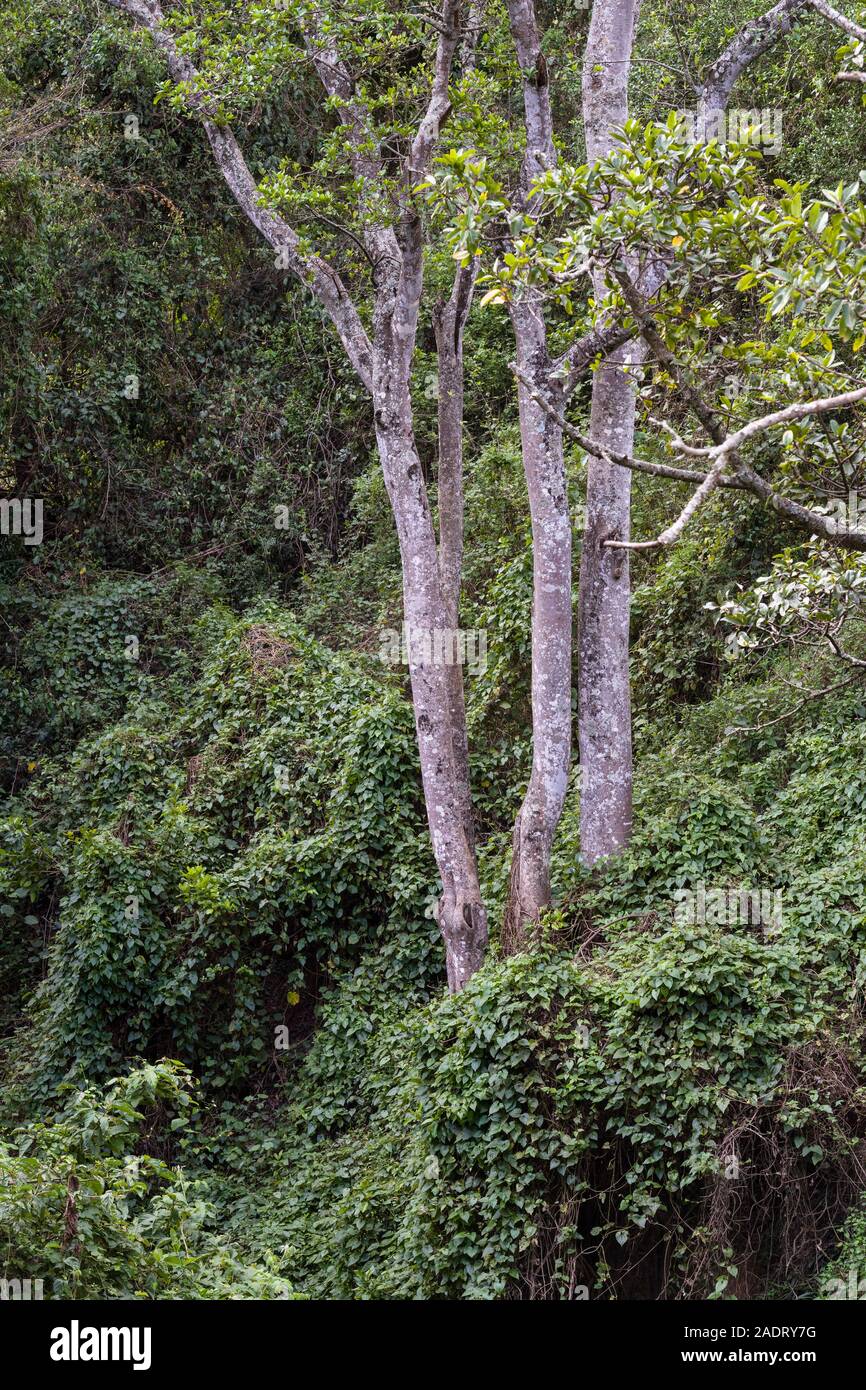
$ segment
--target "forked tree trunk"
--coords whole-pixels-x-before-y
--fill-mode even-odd
[[[410,678],[425,801],[433,850],[443,887],[437,914],[445,945],[448,983],[451,991],[459,991],[483,961],[487,938],[487,922],[479,886],[474,847],[466,826],[469,793],[467,761],[454,752],[465,744],[465,723],[456,729],[453,701],[453,667],[438,659],[433,635],[448,630],[451,614],[443,595],[435,534],[422,470],[414,439],[408,384],[402,372],[391,374],[399,355],[389,343],[374,350],[374,415],[379,453],[399,539]]]

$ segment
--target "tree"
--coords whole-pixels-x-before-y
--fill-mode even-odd
[[[483,959],[487,936],[486,912],[481,900],[472,826],[461,666],[444,658],[436,636],[456,627],[462,545],[462,331],[472,298],[474,271],[459,267],[450,296],[436,317],[441,354],[440,437],[443,451],[439,474],[441,527],[438,539],[413,431],[411,373],[424,280],[425,231],[415,189],[428,170],[442,128],[450,113],[455,63],[471,64],[479,17],[472,9],[466,25],[459,0],[443,0],[433,25],[399,7],[380,13],[384,51],[402,34],[410,54],[421,45],[424,62],[403,61],[410,96],[416,96],[419,65],[428,90],[410,131],[411,100],[389,127],[376,118],[374,90],[351,66],[352,26],[372,20],[368,9],[293,0],[287,7],[251,14],[249,33],[208,34],[200,46],[212,69],[196,68],[189,54],[197,39],[165,16],[157,0],[110,0],[149,32],[166,62],[176,101],[201,121],[220,172],[243,214],[276,251],[277,263],[303,282],[328,316],[357,375],[370,395],[377,446],[400,545],[409,670],[428,824],[443,889],[438,908],[450,989],[459,991]],[[279,179],[270,189],[256,182],[229,122],[231,90],[268,80],[256,66],[256,39],[263,40],[269,57],[289,58],[301,73],[312,66],[326,99],[326,110],[336,113],[353,194],[355,226],[343,229],[362,254],[372,299],[369,329],[356,299],[335,264],[316,253],[278,207]]]
[[[461,667],[437,658],[433,634],[457,629],[463,545],[462,337],[484,241],[492,227],[503,252],[488,296],[506,303],[513,331],[522,453],[533,536],[532,687],[532,767],[515,825],[503,947],[517,951],[550,899],[550,854],[566,796],[571,763],[572,653],[572,540],[562,436],[577,433],[588,455],[586,521],[581,558],[578,671],[582,857],[588,866],[621,848],[630,834],[632,771],[629,665],[630,549],[630,510],[631,472],[641,469],[699,485],[695,498],[662,543],[669,543],[714,489],[737,484],[796,518],[797,508],[727,446],[719,414],[701,403],[667,340],[666,304],[683,290],[672,242],[659,235],[651,179],[638,188],[622,168],[636,8],[634,0],[595,0],[583,61],[582,110],[588,164],[580,176],[556,152],[547,60],[533,0],[506,0],[507,17],[522,90],[524,147],[519,173],[507,192],[473,150],[451,150],[443,176],[431,171],[437,146],[474,56],[481,11],[443,0],[432,41],[424,15],[399,5],[337,6],[293,0],[286,10],[253,11],[232,34],[205,35],[164,18],[156,0],[111,0],[149,30],[168,64],[175,100],[201,120],[219,168],[241,210],[326,312],[371,400],[377,444],[400,543],[411,682],[428,823],[443,887],[439,910],[451,988],[460,989],[482,960],[488,931],[475,854]],[[231,127],[227,105],[234,93],[265,90],[268,66],[314,72],[340,131],[313,172],[336,238],[334,255],[318,255],[285,212],[301,201],[286,169],[255,182]],[[438,538],[414,437],[411,374],[431,234],[421,190],[465,199],[455,232],[457,271],[434,317],[439,366]],[[637,372],[649,352],[674,378],[717,449],[706,472],[633,459]],[[851,34],[854,67],[862,31],[821,0],[781,0],[765,15],[744,25],[695,88],[698,116],[708,122],[722,114],[737,78],[805,13],[816,11]],[[588,274],[592,292],[578,330],[556,354],[551,348],[550,305],[573,296]],[[592,402],[586,435],[566,422],[568,402],[592,366]],[[584,229],[567,229],[564,252],[544,246],[547,221],[580,205]],[[399,101],[385,83],[397,72],[406,83]],[[336,195],[327,177],[347,162]],[[738,458],[734,479],[719,458]],[[198,44],[205,63],[197,68],[189,55]]]
[[[638,331],[631,345],[600,364],[593,381],[589,437],[600,448],[588,450],[587,517],[581,563],[579,610],[579,728],[581,775],[581,846],[584,862],[591,864],[621,848],[630,836],[633,773],[629,663],[630,587],[630,470],[612,461],[613,456],[630,457],[633,447],[636,399],[634,379],[624,367],[639,368],[649,348],[657,353],[659,342],[645,313],[634,320]],[[637,14],[634,0],[595,0],[584,66],[584,118],[589,161],[605,159],[628,116],[628,82]],[[808,10],[807,0],[781,0],[764,15],[745,24],[709,70],[695,92],[699,132],[709,136],[718,128],[735,84],[751,63],[791,30],[796,18]],[[624,255],[615,272],[615,282],[626,294],[626,308],[640,313],[665,278],[665,258],[642,247]],[[603,303],[608,292],[609,268],[597,260],[592,276],[596,302]],[[835,13],[821,1],[813,7],[832,18]]]
[[[603,254],[590,269],[596,312],[588,330],[554,360],[549,351],[544,292],[518,268],[533,255],[533,224],[542,211],[544,180],[553,177],[557,164],[547,69],[533,0],[509,0],[508,10],[518,66],[522,75],[526,148],[518,187],[509,199],[488,199],[488,216],[503,214],[520,228],[509,249],[512,271],[504,292],[514,330],[523,457],[533,525],[533,763],[528,789],[515,825],[510,890],[503,940],[507,951],[520,948],[530,924],[550,901],[550,854],[565,797],[571,757],[571,520],[568,514],[562,443],[563,412],[585,369],[601,354],[593,382],[589,436],[599,447],[589,454],[579,605],[578,699],[581,788],[581,850],[588,865],[624,846],[631,829],[632,766],[629,652],[630,577],[626,545],[630,534],[630,472],[610,459],[631,454],[635,421],[634,369],[644,360],[645,344],[628,320],[611,321],[607,313],[609,268]],[[595,0],[583,62],[583,123],[588,161],[604,160],[628,117],[628,85],[637,13],[635,0]],[[697,96],[700,112],[714,111],[747,63],[790,27],[788,12],[797,8],[797,0],[786,0],[760,25],[747,25],[722,56]],[[626,256],[620,268],[638,293],[651,299],[665,277],[664,260],[635,251]]]
[[[464,192],[478,213],[477,192],[482,189],[488,224],[502,217],[519,228],[493,275],[514,327],[525,470],[533,515],[535,602],[533,613],[533,773],[515,833],[507,947],[518,948],[528,923],[549,900],[549,858],[571,756],[566,711],[570,674],[570,603],[562,601],[569,582],[570,542],[552,499],[565,497],[562,457],[562,431],[580,440],[588,455],[586,519],[581,557],[578,674],[582,857],[588,866],[623,847],[631,830],[632,766],[629,658],[630,582],[628,552],[641,544],[630,541],[630,478],[634,468],[701,485],[686,514],[664,537],[669,544],[716,485],[746,487],[785,515],[826,535],[826,520],[779,494],[740,459],[735,485],[719,464],[707,475],[633,459],[636,399],[635,375],[649,352],[670,371],[677,367],[657,323],[672,265],[671,243],[647,237],[634,225],[625,232],[606,219],[610,205],[627,193],[651,224],[654,190],[634,177],[639,163],[625,169],[621,132],[628,119],[628,86],[637,13],[633,0],[595,0],[583,62],[583,120],[589,171],[581,170],[581,212],[587,221],[600,214],[601,232],[592,240],[557,224],[566,247],[545,245],[546,221],[567,203],[568,172],[557,159],[553,138],[548,78],[533,3],[514,0],[508,8],[523,85],[526,150],[520,187],[511,197],[483,170],[465,167]],[[724,114],[734,85],[753,61],[768,51],[805,14],[816,11],[853,36],[854,63],[862,30],[821,0],[781,0],[764,15],[744,25],[694,89],[698,130],[710,137]],[[581,333],[559,358],[549,356],[545,314],[553,300],[572,309],[578,281],[588,273],[593,293]],[[564,412],[582,374],[595,362],[588,432],[569,428]],[[698,416],[709,430],[713,448],[730,457],[719,418],[698,405]],[[592,182],[591,171],[613,158],[612,176]],[[688,405],[695,406],[695,391],[684,391]]]

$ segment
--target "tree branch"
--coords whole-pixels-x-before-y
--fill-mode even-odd
[[[463,333],[472,302],[479,265],[478,257],[473,257],[469,266],[457,265],[449,299],[437,305],[433,317],[438,359],[438,457],[439,570],[448,620],[453,629],[458,627],[464,534],[463,438],[464,404]],[[477,44],[481,23],[482,0],[472,0],[464,26],[462,57],[464,73],[474,70]]]
[[[551,366],[550,377],[560,385],[564,398],[568,398],[576,388],[587,366],[598,356],[605,357],[635,337],[637,333],[636,328],[609,323],[595,328],[585,334],[560,356]]]
[[[835,8],[825,0],[808,0],[811,8],[835,25],[856,38],[866,41],[866,29],[857,24]]]
[[[803,699],[789,709],[777,716],[754,726],[732,726],[724,732],[728,735],[735,735],[760,732],[792,717],[814,699],[825,697],[839,689],[849,685],[858,678],[858,673],[855,671],[839,681],[819,690],[810,690]]]
[[[624,276],[621,281],[625,297],[640,325],[642,336],[662,363],[713,442],[712,449],[694,450],[686,444],[684,452],[702,457],[718,456],[729,459],[734,466],[733,476],[728,480],[720,473],[715,486],[737,485],[795,524],[843,548],[858,551],[866,551],[866,533],[837,525],[835,520],[782,496],[739,456],[738,444],[776,423],[785,422],[774,417],[797,418],[787,412],[801,410],[803,416],[853,404],[866,397],[866,388],[816,402],[801,403],[753,422],[731,436],[726,436],[720,417],[686,378],[676,358],[662,338],[635,288]],[[635,548],[652,549],[658,546],[657,542],[636,543]]]
[[[845,549],[866,550],[866,534],[845,528],[837,528],[835,521],[777,493],[754,469],[734,452],[731,459],[734,466],[734,479],[766,505],[795,524]],[[688,405],[716,446],[725,440],[725,431],[721,418],[687,379],[678,361],[660,335],[647,307],[626,276],[621,281],[625,298],[640,325],[642,335],[677,386]]]
[[[827,0],[780,0],[762,16],[746,23],[708,71],[700,88],[699,103],[702,114],[723,110],[727,105],[734,84],[751,62],[765,53],[780,38],[791,32],[796,21],[812,10],[842,30],[859,39],[866,40],[866,30],[829,4]]]
[[[308,288],[325,310],[339,335],[351,363],[365,387],[372,390],[372,345],[356,308],[337,271],[319,256],[301,251],[299,235],[281,216],[262,206],[260,192],[234,135],[230,129],[215,122],[210,105],[197,89],[199,75],[189,58],[179,53],[173,35],[163,26],[164,16],[158,0],[107,0],[113,7],[121,10],[149,31],[157,48],[165,59],[171,79],[184,87],[184,104],[200,118],[221,174],[239,207],[254,226],[281,257],[287,269]]]
[[[428,105],[414,138],[409,163],[409,175],[416,182],[421,179],[429,167],[435,145],[451,110],[450,93],[451,70],[461,33],[461,0],[443,0],[440,15],[440,31],[434,67],[434,73]]]
[[[709,446],[692,446],[683,441],[669,425],[662,426],[672,436],[675,448],[692,457],[723,458],[738,450],[741,445],[755,436],[781,424],[840,409],[848,408],[866,398],[866,386],[848,392],[804,402],[797,402],[753,420],[721,441]]]
[[[641,542],[629,542],[609,539],[603,543],[607,548],[634,551],[648,551],[673,545],[680,537],[691,518],[720,484],[728,455],[722,454],[716,459],[698,487],[673,523],[662,532],[653,540]]]
[[[401,339],[414,341],[423,287],[423,230],[421,216],[413,201],[413,189],[429,167],[437,140],[451,110],[450,93],[451,70],[461,35],[461,0],[442,0],[439,18],[439,34],[429,101],[414,138],[406,170],[409,186],[404,193],[405,202],[403,218],[403,257],[398,293],[398,310],[401,322]]]
[[[814,0],[779,0],[764,15],[745,24],[708,70],[699,90],[699,109],[702,114],[726,109],[735,82],[750,64],[791,31],[797,18],[803,15]]]
[[[652,476],[661,477],[675,481],[702,484],[708,474],[614,453],[573,426],[556,409],[541,391],[537,390],[530,378],[512,363],[512,371],[525,387],[529,395],[556,423],[566,436],[573,439],[589,454],[604,461]],[[745,490],[744,485],[731,478],[722,478],[719,485],[736,490]]]

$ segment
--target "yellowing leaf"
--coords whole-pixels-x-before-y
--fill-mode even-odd
[[[482,308],[489,304],[502,304],[506,302],[504,291],[499,287],[494,287],[485,294],[480,300],[479,307]]]

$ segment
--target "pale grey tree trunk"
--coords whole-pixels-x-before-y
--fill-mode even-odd
[[[533,546],[532,662],[532,765],[528,788],[514,826],[509,894],[502,934],[503,950],[508,954],[522,948],[532,924],[551,900],[550,864],[553,839],[564,806],[571,755],[572,566],[572,533],[564,466],[562,430],[556,420],[533,399],[526,382],[551,393],[548,356],[539,304],[528,291],[525,298],[512,306],[519,383],[518,392],[522,454],[529,497]]]
[[[473,834],[461,668],[450,661],[451,643],[437,649],[436,636],[457,631],[463,526],[462,434],[462,331],[475,277],[466,284],[457,276],[451,313],[452,349],[445,367],[455,394],[442,397],[440,421],[445,446],[443,489],[447,497],[445,552],[438,545],[424,475],[415,443],[410,381],[423,279],[423,248],[420,218],[410,212],[406,215],[402,248],[379,258],[373,326],[373,405],[377,444],[400,546],[409,669],[425,801],[433,850],[443,886],[437,914],[445,945],[448,982],[451,992],[461,990],[482,963],[487,943],[487,917],[480,893]]]
[[[561,427],[534,397],[542,391],[559,404],[559,387],[552,382],[542,296],[526,286],[509,308],[515,337],[522,458],[530,506],[533,548],[532,660],[532,764],[528,788],[514,825],[509,893],[501,936],[505,953],[520,950],[540,912],[550,903],[550,861],[554,835],[563,810],[571,755],[572,548]],[[526,145],[521,174],[520,203],[530,213],[537,202],[532,187],[537,176],[556,164],[547,69],[533,0],[508,0],[509,20],[522,82]]]
[[[581,796],[581,855],[589,865],[621,848],[630,836],[632,813],[632,751],[629,661],[630,588],[628,552],[605,549],[606,540],[629,540],[631,476],[629,470],[588,455],[586,517],[581,557],[578,636],[578,693]],[[583,70],[583,112],[588,161],[603,158],[612,148],[612,132],[625,123],[628,115],[628,81],[637,11],[637,0],[594,0]],[[635,420],[635,390],[623,364],[639,362],[643,352],[635,343],[624,345],[604,360],[594,376],[589,436],[613,453],[631,455]],[[593,275],[596,298],[606,293],[603,273]]]
[[[604,547],[607,540],[629,540],[631,471],[588,455],[585,527],[581,557],[578,630],[579,690],[579,732],[581,811],[580,825],[582,858],[589,864],[620,849],[629,839],[632,815],[632,753],[629,654],[630,584],[628,552]],[[623,358],[634,359],[634,346],[621,348],[598,367],[593,386],[589,436],[612,453],[631,456],[635,416],[633,387],[623,368]]]
[[[478,266],[475,258],[469,266],[458,268],[449,300],[438,305],[434,313],[438,368],[438,460],[439,566],[447,628],[454,633],[458,633],[464,534],[464,483],[463,450],[464,397],[463,332],[473,295]],[[474,815],[471,803],[463,665],[456,662],[447,668],[451,714],[453,748],[464,833],[474,855],[475,845]]]
[[[409,395],[385,390],[374,394],[377,440],[384,477],[395,518],[401,553],[405,622],[407,626],[409,670],[424,793],[432,845],[443,888],[437,914],[445,945],[448,982],[452,991],[460,990],[483,961],[487,939],[487,920],[481,897],[473,843],[465,822],[469,795],[466,760],[460,757],[461,731],[454,728],[453,667],[437,660],[428,635],[446,631],[450,625],[439,576],[437,546],[410,420],[403,409]]]

